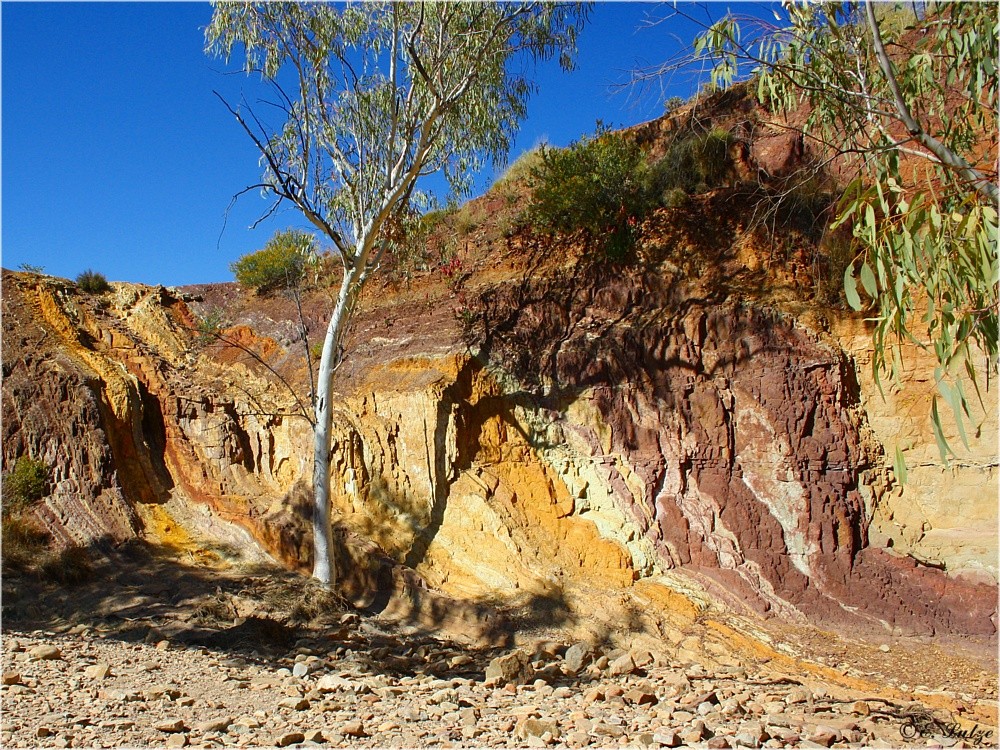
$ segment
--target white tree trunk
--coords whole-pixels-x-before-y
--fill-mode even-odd
[[[341,341],[350,313],[350,303],[356,291],[358,273],[345,269],[344,278],[327,328],[318,372],[315,411],[314,444],[314,472],[313,476],[314,498],[313,530],[314,536],[314,563],[313,576],[327,587],[335,585],[337,577],[336,565],[333,554],[330,500],[330,477],[332,430],[331,390],[334,373],[341,360]]]

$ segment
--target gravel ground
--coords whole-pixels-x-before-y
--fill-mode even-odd
[[[937,710],[938,724],[928,722],[925,705],[897,703],[815,686],[767,669],[723,668],[710,671],[696,665],[665,663],[649,652],[595,651],[582,644],[539,643],[533,653],[515,648],[494,656],[425,637],[408,637],[349,613],[336,637],[299,637],[288,649],[215,648],[175,643],[152,629],[144,641],[134,642],[81,625],[62,633],[40,631],[6,634],[3,644],[3,714],[0,740],[3,747],[230,747],[290,746],[295,744],[370,747],[474,746],[481,747],[635,747],[828,747],[971,746],[995,744],[995,728],[979,724],[980,730],[994,733],[959,737],[950,714]]]

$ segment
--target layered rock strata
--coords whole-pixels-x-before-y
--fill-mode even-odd
[[[558,273],[481,285],[461,322],[442,304],[391,301],[372,305],[357,323],[348,366],[338,376],[343,399],[335,426],[335,486],[349,595],[360,604],[434,619],[450,607],[426,586],[458,599],[529,603],[550,618],[559,615],[582,588],[624,593],[687,622],[711,603],[816,622],[918,632],[995,633],[996,590],[871,545],[871,509],[888,488],[880,446],[869,431],[853,362],[837,347],[771,306],[694,296],[667,275],[580,265]],[[291,567],[310,568],[309,424],[286,385],[305,393],[295,328],[285,316],[232,321],[224,342],[199,342],[196,312],[208,306],[164,289],[119,284],[108,298],[91,298],[51,279],[4,273],[4,465],[26,451],[60,467],[52,494],[39,512],[50,530],[65,541],[119,540],[141,533],[194,553],[216,538],[216,555],[233,556],[256,544]],[[475,610],[455,615],[483,622]]]

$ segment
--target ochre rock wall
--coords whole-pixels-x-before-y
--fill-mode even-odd
[[[812,622],[924,632],[994,633],[997,589],[871,545],[870,514],[889,490],[881,449],[868,426],[853,362],[831,339],[823,339],[775,308],[684,295],[668,277],[604,267],[481,287],[464,333],[446,308],[420,315],[398,303],[391,314],[411,323],[389,327],[389,312],[376,306],[358,321],[350,367],[337,375],[342,398],[335,426],[334,483],[344,554],[369,563],[346,585],[355,601],[372,603],[371,588],[387,577],[418,587],[391,559],[415,569],[428,585],[453,597],[481,601],[552,600],[556,592],[588,587],[610,591],[663,590],[650,597],[689,618],[710,602]],[[256,546],[301,571],[310,570],[311,430],[277,372],[303,393],[294,365],[295,346],[259,320],[254,329],[235,319],[226,334],[243,348],[199,343],[189,302],[162,288],[119,285],[105,299],[81,295],[71,286],[29,275],[4,273],[4,467],[26,450],[60,467],[55,490],[38,513],[63,541],[121,540],[140,533],[174,546]],[[287,320],[274,319],[274,330],[288,331]],[[267,372],[245,349],[276,369]]]
[[[870,533],[873,545],[947,571],[952,575],[995,585],[998,579],[998,508],[998,447],[1000,407],[995,377],[981,377],[980,398],[967,386],[970,414],[963,419],[970,445],[963,445],[953,414],[942,398],[938,400],[944,434],[954,454],[946,466],[942,463],[931,423],[931,399],[936,393],[933,356],[913,345],[906,346],[902,356],[903,374],[898,384],[888,375],[882,377],[882,388],[878,388],[871,370],[870,333],[859,321],[842,320],[832,332],[856,363],[868,424],[890,457],[898,445],[905,458],[908,476],[906,483],[871,488],[866,498],[872,517]],[[989,367],[984,356],[976,363],[979,374],[988,374]]]

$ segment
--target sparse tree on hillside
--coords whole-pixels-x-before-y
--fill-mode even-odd
[[[983,375],[975,370],[976,350],[986,353],[990,369],[996,371],[998,328],[997,190],[998,20],[994,4],[973,2],[876,5],[872,2],[783,3],[784,15],[775,13],[778,24],[729,15],[706,26],[690,55],[635,74],[638,82],[670,74],[699,59],[710,61],[712,83],[724,86],[745,78],[755,82],[758,99],[776,113],[807,112],[804,135],[822,157],[848,159],[860,175],[845,191],[831,227],[846,225],[853,231],[856,253],[844,276],[846,298],[853,308],[871,312],[874,323],[874,374],[900,375],[902,343],[913,343],[937,357],[937,390],[954,411],[961,440],[966,441],[962,415],[970,414],[963,381],[977,385]],[[942,460],[951,452],[944,437],[935,394],[930,410]],[[903,456],[896,448],[897,475],[906,477]]]
[[[245,71],[260,75],[271,87],[282,125],[271,129],[250,108],[227,106],[261,153],[265,169],[261,181],[245,190],[260,190],[274,199],[270,213],[287,200],[330,241],[344,270],[325,336],[319,367],[315,402],[314,489],[315,578],[331,586],[335,581],[329,502],[332,412],[330,400],[332,379],[343,355],[343,339],[362,288],[392,244],[392,228],[407,219],[410,204],[419,203],[422,178],[442,172],[456,194],[468,190],[471,172],[487,159],[503,160],[534,86],[524,63],[558,56],[565,69],[570,67],[576,33],[587,17],[586,5],[541,3],[368,3],[326,4],[218,2],[206,33],[207,49],[228,59],[240,45],[246,51]]]

